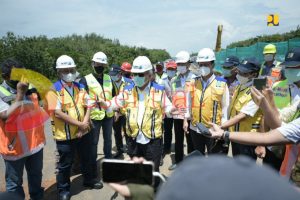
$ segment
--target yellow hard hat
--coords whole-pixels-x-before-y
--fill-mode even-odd
[[[276,53],[276,46],[272,44],[269,44],[265,46],[263,52],[263,54],[272,54]]]

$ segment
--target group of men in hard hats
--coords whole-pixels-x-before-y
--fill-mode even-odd
[[[22,186],[22,173],[25,166],[28,175],[30,199],[43,199],[43,188],[41,188],[43,147],[45,143],[44,128],[45,111],[36,103],[26,103],[28,108],[24,109],[24,102],[37,102],[42,99],[44,107],[51,119],[58,156],[56,181],[57,179],[58,199],[64,200],[70,199],[70,175],[76,149],[79,155],[84,186],[99,189],[103,187],[97,171],[98,144],[101,128],[104,141],[103,150],[105,158],[120,158],[125,151],[132,157],[143,157],[147,160],[153,161],[155,171],[159,171],[159,166],[164,155],[171,153],[172,131],[174,125],[175,139],[175,161],[168,169],[174,170],[184,158],[184,137],[187,143],[187,153],[197,150],[203,154],[219,153],[227,154],[229,143],[225,140],[206,137],[203,133],[199,123],[208,128],[218,125],[223,129],[233,132],[258,132],[266,128],[273,128],[266,125],[263,111],[254,100],[251,94],[253,79],[262,76],[267,76],[269,86],[273,87],[275,102],[279,108],[295,106],[300,98],[299,85],[300,79],[295,70],[299,61],[299,49],[293,50],[286,56],[286,62],[292,63],[296,61],[296,66],[290,65],[291,70],[286,70],[275,60],[276,50],[274,45],[270,44],[265,47],[263,52],[265,61],[262,65],[254,58],[246,58],[240,62],[236,56],[228,56],[223,65],[223,76],[214,75],[215,59],[215,53],[209,48],[201,49],[197,55],[196,62],[192,64],[189,52],[181,51],[176,54],[175,59],[164,63],[158,63],[155,70],[150,60],[145,56],[139,56],[135,58],[132,64],[125,62],[121,66],[113,64],[109,70],[107,56],[102,52],[97,52],[92,59],[93,73],[87,75],[76,81],[77,77],[76,65],[73,59],[66,55],[60,56],[56,62],[56,67],[58,79],[50,90],[41,98],[34,88],[28,89],[28,84],[21,81],[15,81],[11,79],[11,73],[14,68],[24,68],[17,62],[9,59],[2,66],[2,76],[4,81],[0,87],[1,102],[0,109],[1,115],[0,152],[5,161],[6,169],[6,189],[19,195],[24,198],[24,192]],[[233,156],[242,154],[255,159],[258,157],[265,158],[268,163],[279,170],[283,157],[279,158],[272,148],[265,148],[261,146],[251,146],[231,142]],[[19,120],[20,113],[26,116],[38,116],[39,123],[32,124],[31,128],[24,129],[26,120]],[[112,156],[112,130],[114,130],[117,151],[116,155]],[[125,133],[126,145],[124,145],[122,132]],[[288,163],[292,162],[287,154]],[[300,116],[295,114],[293,120]],[[22,104],[22,109],[17,108]],[[286,151],[288,155],[292,151]]]

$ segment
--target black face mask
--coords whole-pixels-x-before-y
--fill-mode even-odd
[[[129,73],[125,74],[124,73],[124,77],[129,78],[131,78]]]
[[[11,87],[15,89],[17,88],[17,83],[18,85],[19,81],[11,80],[6,82],[8,83],[7,84]]]
[[[94,70],[96,74],[102,74],[104,70],[104,68],[102,67],[94,67]]]

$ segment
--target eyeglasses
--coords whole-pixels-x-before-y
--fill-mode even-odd
[[[76,69],[74,68],[66,68],[64,69],[60,69],[59,72],[65,74],[71,73],[75,73],[76,71]]]
[[[144,77],[146,75],[143,73],[137,73],[133,74],[133,76]]]

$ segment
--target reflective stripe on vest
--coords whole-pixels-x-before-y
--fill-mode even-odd
[[[138,111],[139,102],[137,88],[132,86],[132,89],[126,89],[126,87],[124,92],[128,94],[128,98],[125,98],[126,116],[126,132],[129,137],[136,138],[140,130],[148,139],[161,138],[163,129],[162,130],[163,116],[163,98],[162,100],[163,94],[163,87],[159,86],[156,84],[152,83],[149,95],[145,97],[144,101],[145,103],[145,111],[143,117],[142,122],[140,126],[138,124],[138,115],[139,109]]]
[[[0,92],[4,94],[6,96],[11,96],[12,95],[7,89],[0,85]]]
[[[196,79],[193,86],[192,87],[191,95],[192,99],[191,105],[192,111],[192,120],[191,122],[193,126],[197,126],[195,125],[200,122],[204,124],[205,126],[209,127],[211,122],[218,124],[221,124],[222,112],[222,100],[226,87],[226,82],[215,79],[204,88],[203,88],[202,84],[201,79]]]
[[[251,91],[249,87],[242,90],[241,91],[241,86],[238,86],[235,91],[229,108],[230,118],[232,118],[240,113],[241,109],[248,103],[252,100],[251,93]],[[261,110],[259,109],[253,117],[247,115],[243,120],[228,129],[231,131],[238,132],[257,132],[259,129],[261,124],[262,114]]]
[[[106,101],[108,101],[112,100],[112,92],[113,86],[112,81],[109,75],[105,74],[103,74],[103,88],[101,85],[94,76],[93,74],[88,74],[90,75],[85,76],[86,80],[89,90],[89,94],[91,99],[96,101],[100,99],[102,99]],[[107,117],[111,117],[114,115],[113,111],[109,112],[106,112],[105,110],[98,106],[98,103],[97,106],[93,107],[91,111],[91,119],[98,120],[102,120],[105,116],[106,115]]]

